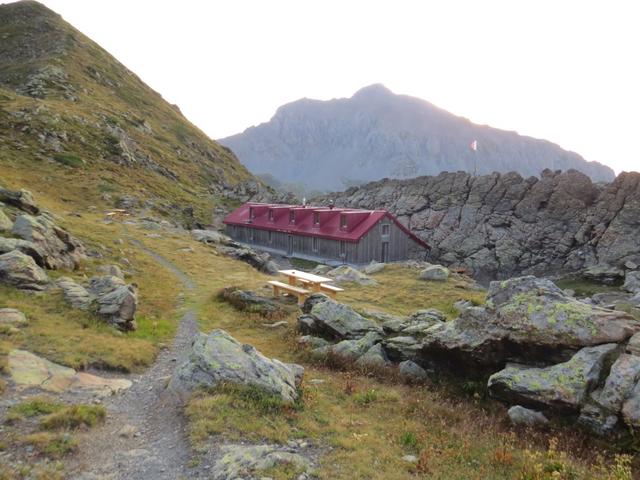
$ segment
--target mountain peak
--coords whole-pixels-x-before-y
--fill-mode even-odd
[[[381,83],[377,83],[362,88],[355,93],[352,98],[371,97],[378,97],[389,96],[394,95],[392,91],[382,84]]]

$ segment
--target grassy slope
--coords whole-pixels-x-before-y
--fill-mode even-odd
[[[244,265],[215,254],[213,248],[191,243],[194,252],[185,255],[178,250],[190,243],[185,237],[175,236],[161,239],[144,238],[145,244],[169,258],[192,276],[199,287],[191,300],[199,310],[201,329],[223,328],[240,340],[253,345],[267,355],[306,365],[303,410],[272,408],[243,396],[242,392],[226,391],[195,396],[187,410],[191,420],[191,437],[196,447],[207,448],[211,435],[278,442],[299,438],[310,438],[316,443],[330,447],[321,459],[320,472],[322,478],[343,479],[362,478],[383,479],[434,478],[440,479],[559,478],[629,478],[605,474],[594,453],[606,446],[559,426],[545,432],[514,430],[508,424],[504,407],[485,398],[480,385],[433,384],[422,386],[410,386],[354,372],[330,370],[321,365],[307,363],[295,342],[295,315],[289,318],[290,328],[285,330],[268,329],[261,324],[270,322],[254,315],[238,312],[215,296],[217,289],[231,285],[264,290],[267,277]],[[349,286],[341,298],[354,306],[404,314],[423,308],[436,307],[451,313],[453,301],[461,299],[479,302],[484,294],[468,289],[465,280],[455,278],[444,284],[419,281],[415,271],[400,267],[393,267],[375,275],[379,287]],[[419,455],[420,463],[414,466],[403,461],[402,455]],[[273,478],[295,478],[284,473]],[[310,379],[320,379],[323,383],[310,383]],[[546,446],[555,435],[551,450]],[[554,468],[562,473],[552,478]]]
[[[62,197],[76,205],[101,204],[101,193],[115,195],[125,194],[155,199],[158,212],[178,212],[186,206],[193,206],[199,219],[208,222],[213,205],[224,201],[209,192],[209,185],[234,184],[252,177],[231,152],[210,139],[136,76],[100,47],[45,7],[34,1],[0,6],[0,37],[2,41],[0,48],[0,179],[9,187],[28,187]],[[64,72],[64,80],[46,77],[43,99],[18,94],[34,73],[44,69],[54,68]],[[119,144],[115,129],[124,132],[134,159],[121,166],[126,156]],[[158,173],[159,168],[170,171],[177,179]],[[63,165],[64,158],[71,158],[77,166]]]

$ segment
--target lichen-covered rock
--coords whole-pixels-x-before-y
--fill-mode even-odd
[[[507,413],[513,425],[534,426],[545,425],[550,423],[543,413],[517,405],[510,408]]]
[[[229,287],[224,289],[219,293],[219,297],[239,310],[250,313],[255,313],[267,318],[281,318],[285,316],[290,312],[281,304],[273,299],[261,296],[252,291],[244,290],[234,287]]]
[[[427,371],[420,366],[414,362],[410,360],[406,360],[399,363],[399,373],[407,380],[411,382],[422,382],[427,381],[429,377]]]
[[[377,282],[365,274],[350,266],[346,265],[342,265],[326,273],[327,276],[334,278],[335,282],[339,284],[348,283],[356,283],[362,285],[375,285]]]
[[[316,304],[324,302],[330,299],[328,296],[322,293],[313,293],[307,297],[301,308],[303,313],[308,314],[310,313],[312,309]]]
[[[63,291],[63,295],[65,299],[72,307],[84,310],[88,309],[95,298],[89,292],[86,288],[78,284],[72,279],[68,277],[59,277],[56,283]]]
[[[49,283],[49,279],[47,275],[35,262],[32,258],[16,250],[0,255],[0,283],[3,283],[14,286],[20,289],[29,290],[44,290]]]
[[[312,275],[313,274],[322,276],[327,274],[327,273],[333,269],[331,266],[327,265],[319,264],[311,270]]]
[[[464,311],[458,319],[435,326],[424,332],[422,356],[425,360],[435,357],[448,359],[464,366],[495,367],[507,361],[529,362],[533,360],[545,364],[565,361],[580,348],[608,343],[623,343],[640,329],[640,323],[627,313],[605,309],[582,302],[567,296],[549,280],[529,276],[491,283],[486,304],[482,307],[471,307]]]
[[[37,265],[43,268],[46,268],[45,255],[40,248],[32,242],[20,239],[0,237],[0,255],[15,250],[19,251],[33,258]]]
[[[0,209],[0,232],[6,232],[10,231],[13,225],[13,223],[7,216],[1,208]]]
[[[510,366],[490,377],[488,383],[489,392],[493,397],[511,403],[516,403],[535,407],[550,408],[562,411],[579,411],[586,401],[590,392],[594,389],[600,380],[605,364],[619,351],[619,346],[615,344],[606,344],[593,347],[584,348],[574,355],[569,361],[544,368],[533,368]]]
[[[299,320],[299,327],[304,334],[314,334],[332,340],[358,339],[372,331],[379,332],[381,329],[373,322],[354,311],[350,306],[329,299],[315,304],[311,309],[309,314],[301,316]]]
[[[76,239],[63,229],[58,227],[48,215],[43,214],[36,217],[23,213],[16,218],[12,228],[12,234],[38,246],[43,256],[45,268],[75,270],[86,257],[82,244]]]
[[[98,271],[103,274],[106,275],[117,277],[123,280],[125,279],[125,278],[124,274],[119,266],[115,265],[103,265],[98,268]]]
[[[377,343],[370,348],[361,356],[360,356],[356,362],[356,365],[363,367],[381,367],[385,366],[389,364],[389,360],[384,349],[380,343]]]
[[[420,272],[419,277],[421,280],[432,281],[446,281],[449,277],[450,273],[448,269],[440,265],[430,265]]]
[[[18,191],[13,191],[0,187],[0,202],[16,207],[25,212],[32,214],[38,214],[40,211],[34,201],[32,194],[28,191],[23,189]]]
[[[377,273],[385,269],[386,264],[373,261],[368,265],[363,269],[363,270],[366,275],[371,275]]]
[[[298,365],[281,363],[279,360],[267,358],[250,345],[240,343],[223,330],[214,330],[209,334],[199,333],[194,340],[191,351],[187,359],[175,369],[169,384],[170,389],[181,392],[187,392],[199,387],[214,387],[225,382],[254,387],[279,397],[285,402],[294,402],[299,396],[298,388],[304,369]]]
[[[287,450],[286,447],[273,445],[225,445],[220,448],[220,457],[213,466],[211,470],[211,480],[240,480],[258,478],[267,478],[260,474],[283,464],[303,475],[312,471],[312,466],[309,460],[298,453]]]
[[[26,326],[28,323],[26,316],[20,311],[16,309],[10,308],[0,308],[0,326],[21,327]]]
[[[250,248],[237,246],[221,246],[223,245],[217,247],[219,251],[237,260],[247,263],[258,270],[271,275],[274,275],[278,273],[278,267],[271,259],[270,255],[264,252],[260,253]]]
[[[640,381],[634,387],[629,396],[625,401],[622,408],[622,415],[625,423],[633,427],[640,427]]]
[[[397,336],[383,340],[383,346],[390,359],[395,362],[401,362],[405,360],[415,360],[417,359],[422,348],[422,343],[413,336]]]
[[[298,344],[306,348],[316,349],[323,347],[330,345],[328,341],[322,338],[309,335],[305,335],[298,338]]]
[[[223,234],[220,232],[212,230],[201,230],[195,229],[191,230],[191,234],[194,239],[200,242],[210,244],[228,244],[231,240],[228,236]]]
[[[371,331],[365,334],[363,337],[356,340],[343,340],[333,345],[331,345],[314,350],[314,355],[320,357],[328,355],[339,357],[345,360],[354,362],[370,350],[375,345],[381,341],[382,337],[378,332]]]
[[[634,294],[640,293],[640,269],[635,271],[627,272],[624,284],[622,288],[624,290]]]

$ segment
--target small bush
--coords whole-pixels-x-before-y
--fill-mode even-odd
[[[358,393],[354,395],[354,400],[361,405],[368,405],[374,402],[378,399],[378,394],[375,389],[371,389],[364,392]]]
[[[84,165],[85,161],[78,156],[74,154],[68,153],[60,153],[53,156],[55,161],[61,164],[73,167],[79,167]]]
[[[21,443],[32,446],[41,454],[51,458],[60,458],[65,456],[77,449],[77,442],[71,434],[64,433],[38,432],[32,434],[26,435],[21,438]]]
[[[9,423],[26,417],[32,417],[40,415],[51,414],[64,408],[64,405],[45,397],[35,397],[12,407],[7,414],[6,419]]]
[[[75,429],[82,426],[87,427],[92,427],[105,420],[106,414],[106,409],[100,405],[73,405],[64,408],[43,418],[40,423],[41,427],[47,430],[68,429]]]
[[[417,451],[419,446],[419,441],[417,436],[413,432],[407,431],[402,434],[400,438],[400,442],[403,447],[413,451]]]

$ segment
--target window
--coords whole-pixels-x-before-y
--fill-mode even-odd
[[[249,241],[254,241],[254,230],[251,228],[247,229],[249,230],[248,233]]]
[[[272,242],[272,234],[273,232],[269,230],[268,233],[268,243],[271,244]]]
[[[294,210],[290,210],[289,213],[289,223],[295,223],[295,212]]]
[[[319,251],[318,250],[318,238],[316,237],[312,237],[312,250],[315,252]]]
[[[342,214],[340,217],[340,228],[342,229],[346,229],[347,225],[347,219],[346,215]]]
[[[269,209],[268,214],[268,220],[271,222],[273,222],[274,218],[274,214],[273,209]]]
[[[345,241],[340,241],[340,255],[341,257],[345,257],[346,255],[346,245]]]
[[[313,216],[313,220],[314,226],[319,226],[320,222],[320,216],[319,212],[314,212]]]
[[[384,236],[388,236],[390,232],[390,225],[388,224],[383,224],[382,227],[382,235]]]
[[[255,212],[253,207],[250,207],[249,210],[249,218],[251,219],[255,218]]]

